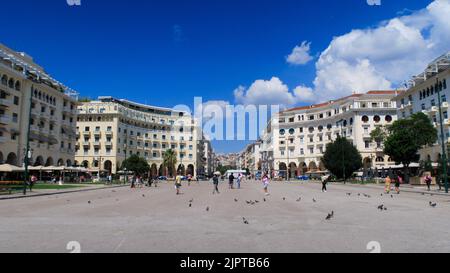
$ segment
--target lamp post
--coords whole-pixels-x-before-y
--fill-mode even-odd
[[[346,181],[345,166],[345,155],[344,144],[342,141],[342,165],[343,173],[344,185]],[[338,121],[338,124],[340,124],[341,131],[341,135],[342,139],[344,137],[343,132],[343,124],[344,120],[342,119]]]
[[[443,126],[442,105],[440,92],[439,83],[439,79],[440,78],[436,77],[436,81],[435,90],[437,90],[439,107],[439,111],[440,127],[441,134],[440,138],[441,138],[442,158],[441,157],[442,162],[443,174],[445,189],[445,190],[447,194],[449,190],[447,172],[447,163],[448,165],[447,158],[445,145],[444,130]]]
[[[30,135],[31,127],[32,111],[33,95],[34,85],[32,84],[30,92],[29,110],[28,115],[29,115],[27,127],[26,144],[25,154],[24,161],[24,169],[25,167],[24,173],[24,177],[23,194],[26,195],[26,192],[27,184],[29,180],[29,162],[32,156],[30,148]]]
[[[286,146],[287,158],[287,166],[286,181],[289,181],[290,171],[290,158],[289,153],[290,155],[290,151],[289,147],[288,142],[286,142]]]

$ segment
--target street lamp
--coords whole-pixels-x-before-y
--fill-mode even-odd
[[[345,156],[344,151],[345,153],[344,144],[342,141],[342,163],[343,173],[344,185],[346,181],[345,166]],[[339,124],[340,124],[341,131],[341,135],[342,139],[344,137],[343,130],[343,124],[344,120],[342,119],[337,122]]]
[[[290,149],[288,143],[289,142],[286,142],[287,160],[287,166],[286,181],[289,181],[290,171],[290,158],[289,153],[290,155]]]
[[[24,169],[25,167],[24,173],[24,177],[23,194],[26,195],[26,190],[27,184],[29,180],[29,162],[31,158],[30,141],[31,121],[32,117],[32,113],[33,95],[34,86],[32,83],[30,94],[30,101],[29,110],[28,114],[29,114],[27,130],[26,141],[26,147],[24,161]],[[33,80],[33,82],[39,83],[39,80]]]
[[[448,181],[447,172],[447,163],[448,165],[447,158],[445,145],[444,130],[443,126],[442,105],[440,92],[439,83],[439,79],[440,78],[436,77],[436,81],[435,90],[436,90],[438,95],[439,111],[440,126],[441,134],[441,140],[442,156],[441,161],[442,159],[443,175],[446,193],[450,192],[449,191]]]

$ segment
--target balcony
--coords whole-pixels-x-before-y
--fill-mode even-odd
[[[448,109],[449,107],[449,103],[447,102],[443,102],[442,104],[442,108],[444,108]]]
[[[83,136],[90,136],[91,132],[89,131],[83,131]]]
[[[108,142],[105,142],[105,146],[108,147],[112,147],[113,145],[114,144],[110,141],[106,141]]]
[[[435,113],[438,112],[438,107],[436,106],[432,106],[430,110],[431,113]]]
[[[86,147],[90,147],[90,142],[85,142],[87,141],[83,142],[83,146]]]
[[[0,116],[0,124],[2,124],[6,125],[10,123],[10,118],[6,116],[2,115],[4,116]]]
[[[100,141],[94,141],[93,144],[94,147],[100,147],[101,145]]]
[[[101,136],[101,131],[99,130],[95,130],[97,131],[94,131],[93,135],[94,133],[94,136]]]
[[[112,137],[113,136],[113,132],[111,131],[106,131],[105,134],[107,137]]]
[[[13,104],[12,103],[11,100],[9,100],[5,98],[4,99],[0,99],[0,106],[9,107]]]

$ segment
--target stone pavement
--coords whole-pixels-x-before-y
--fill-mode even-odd
[[[132,252],[207,253],[241,253],[254,252],[259,253],[348,252],[367,253],[368,242],[376,241],[381,245],[381,252],[450,252],[450,219],[447,215],[450,208],[450,197],[440,195],[423,195],[406,191],[398,195],[381,195],[382,189],[371,186],[329,184],[329,192],[323,194],[318,183],[294,183],[272,182],[269,189],[272,195],[265,197],[260,182],[244,182],[242,190],[228,190],[223,182],[220,186],[221,195],[212,195],[212,184],[204,182],[190,186],[183,186],[184,195],[176,196],[173,183],[161,183],[160,187],[139,189],[119,188],[0,201],[0,252],[68,252],[67,243],[74,241],[79,242],[82,252],[90,253],[105,252],[128,253]],[[334,218],[329,220],[324,219],[334,210]],[[376,208],[382,204],[388,209],[381,211]],[[430,206],[429,201],[437,203],[436,209]],[[245,201],[260,201],[252,205]],[[244,223],[243,218],[248,221],[248,225]]]

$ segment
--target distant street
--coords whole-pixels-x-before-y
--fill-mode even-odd
[[[406,192],[399,195],[381,195],[383,189],[371,186],[329,185],[329,193],[322,193],[320,184],[272,182],[269,188],[271,195],[265,198],[260,182],[244,182],[242,190],[228,190],[224,183],[220,184],[221,195],[212,195],[212,185],[206,181],[190,186],[183,185],[183,195],[177,197],[172,183],[163,183],[157,188],[134,189],[120,188],[11,200],[0,201],[0,252],[70,252],[66,248],[70,241],[80,242],[81,252],[162,252],[179,253],[183,252],[220,253],[226,252],[237,253],[255,252],[259,253],[278,252],[349,252],[368,253],[367,244],[373,241],[380,243],[381,252],[450,252],[450,219],[448,215],[450,208],[450,197]],[[429,206],[430,201],[437,204],[435,208]],[[333,211],[333,218],[325,219]],[[384,205],[382,210],[377,209],[380,205]],[[255,204],[246,204],[248,200]]]

